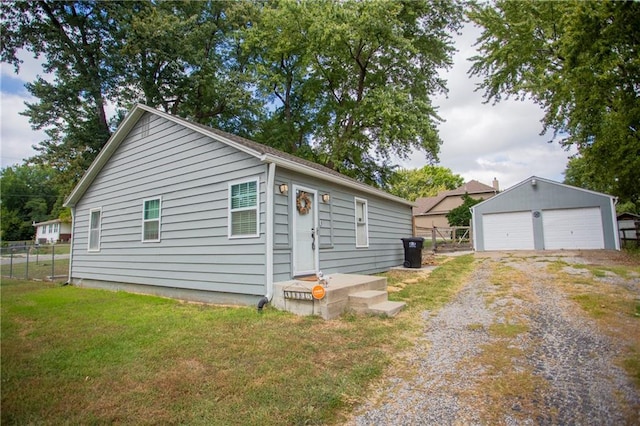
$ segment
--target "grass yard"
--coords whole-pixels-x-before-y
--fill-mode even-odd
[[[349,315],[333,321],[324,321],[316,317],[299,317],[269,308],[259,315],[254,307],[220,307],[186,303],[155,297],[55,285],[49,283],[3,279],[1,286],[2,395],[1,418],[3,424],[171,423],[194,424],[263,424],[278,425],[339,423],[353,406],[365,395],[367,389],[422,330],[419,311],[439,308],[455,294],[472,268],[473,256],[462,256],[444,264],[428,277],[423,277],[391,295],[391,299],[408,301],[408,308],[394,319]],[[390,282],[405,279],[401,273],[389,273]]]
[[[66,281],[69,271],[69,259],[64,259],[56,258],[53,262],[50,254],[47,256],[40,256],[36,262],[36,257],[30,258],[29,264],[25,263],[4,264],[0,266],[1,274],[3,279],[11,277],[19,279],[26,279],[27,275],[29,280],[44,280],[53,275],[59,281]]]

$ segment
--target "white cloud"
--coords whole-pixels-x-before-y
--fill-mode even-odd
[[[21,164],[23,160],[36,154],[36,152],[31,145],[36,145],[47,137],[44,132],[32,130],[27,118],[18,113],[25,110],[24,102],[28,99],[20,95],[2,93],[0,101],[0,131],[1,151],[0,155],[2,168],[16,164]]]
[[[33,54],[25,50],[20,50],[17,54],[18,58],[24,62],[19,65],[19,74],[16,75],[14,66],[5,62],[0,63],[0,74],[3,76],[17,77],[26,82],[35,81],[39,75],[49,82],[53,81],[53,75],[44,73],[42,66],[43,61],[42,58],[34,58]]]
[[[542,128],[541,120],[544,114],[541,108],[530,101],[505,100],[495,105],[483,103],[482,93],[473,91],[480,79],[468,77],[467,72],[471,64],[467,59],[476,53],[472,46],[480,32],[477,28],[466,26],[461,36],[455,37],[459,52],[454,56],[454,67],[443,75],[448,81],[449,97],[441,96],[433,101],[439,107],[438,114],[446,121],[439,126],[440,137],[443,141],[440,154],[440,164],[463,176],[467,180],[475,179],[490,185],[495,176],[500,182],[501,188],[507,188],[533,175],[544,177],[561,182],[567,159],[573,152],[565,152],[557,142],[547,143],[551,135],[540,135]],[[426,164],[423,153],[416,153],[407,161],[403,163],[403,167],[422,167]]]
[[[35,98],[31,97],[26,90],[17,90],[14,86],[10,92],[7,84],[10,80],[15,87],[16,80],[21,80],[23,83],[33,81],[40,75],[49,81],[53,81],[53,75],[43,73],[41,59],[34,58],[32,54],[22,49],[17,55],[23,61],[19,69],[19,74],[15,74],[15,70],[12,65],[5,63],[0,63],[0,79],[3,83],[0,99],[0,156],[2,168],[22,163],[23,160],[37,154],[32,147],[47,138],[43,131],[33,131],[27,117],[19,114],[26,110],[25,102],[34,102]]]

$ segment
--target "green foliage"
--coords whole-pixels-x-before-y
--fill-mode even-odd
[[[561,143],[566,146],[573,145],[578,148],[579,157],[571,162],[568,169],[569,181],[581,180],[582,186],[616,195],[622,200],[637,203],[640,196],[640,157],[638,149],[640,145],[640,98],[637,91],[640,86],[640,62],[637,55],[640,42],[640,3],[607,1],[523,2],[500,0],[495,2],[476,5],[469,15],[470,19],[484,28],[478,42],[480,54],[472,58],[471,74],[485,77],[480,86],[488,100],[500,101],[504,97],[514,96],[519,99],[529,96],[544,109],[543,132],[550,130],[563,137]]]
[[[336,170],[371,184],[384,184],[391,174],[392,166],[387,159],[393,156],[403,158],[415,149],[425,152],[427,161],[436,161],[440,143],[436,128],[439,119],[430,101],[430,97],[445,90],[445,84],[435,70],[450,66],[453,49],[449,31],[459,28],[462,16],[462,5],[455,2],[441,2],[434,5],[423,1],[407,2],[376,1],[368,2],[349,1],[343,2],[330,1],[298,2],[285,0],[266,4],[257,23],[248,32],[249,45],[254,47],[257,58],[254,68],[260,95],[278,106],[270,115],[269,127],[257,138],[268,144],[274,144],[290,152],[308,154],[304,148],[311,143],[313,150],[312,159]],[[285,143],[277,136],[285,133]]]
[[[39,222],[57,217],[56,204],[59,197],[59,193],[53,182],[57,174],[55,170],[49,167],[34,165],[23,165],[4,168],[0,172],[0,185],[2,189],[0,193],[1,211],[0,238],[5,241],[15,241],[32,239],[35,232],[32,222]]]
[[[24,112],[35,129],[44,129],[48,137],[37,146],[39,153],[31,162],[52,166],[59,172],[54,183],[64,195],[69,193],[97,155],[128,109],[138,102],[208,125],[259,141],[322,164],[370,184],[385,186],[394,167],[388,158],[404,158],[416,150],[424,151],[426,161],[436,162],[441,142],[436,127],[439,120],[430,98],[447,90],[437,70],[450,67],[453,50],[452,33],[460,27],[463,16],[463,3],[450,1],[437,2],[349,1],[326,0],[310,2],[287,0],[272,2],[221,1],[209,2],[110,2],[45,0],[38,2],[5,2],[0,5],[2,17],[1,60],[20,68],[17,52],[22,48],[43,59],[45,71],[54,75],[51,82],[40,77],[26,86],[35,99]],[[107,117],[106,107],[110,103],[118,108],[114,117]]]
[[[640,209],[637,205],[632,202],[628,201],[616,204],[616,212],[617,214],[624,213],[633,213],[638,214],[640,213]]]
[[[50,82],[40,77],[25,86],[37,101],[27,104],[26,114],[34,129],[44,129],[49,138],[36,147],[40,153],[34,160],[42,164],[52,165],[62,173],[60,184],[67,182],[67,186],[72,186],[87,168],[107,140],[110,132],[106,111],[107,93],[116,91],[121,70],[114,60],[114,51],[117,47],[112,22],[114,15],[120,7],[116,2],[66,2],[44,1],[40,2],[2,2],[2,37],[1,59],[19,69],[20,63],[16,56],[18,49],[25,49],[44,60],[43,69],[53,74],[54,80]]]
[[[391,193],[402,198],[413,201],[421,197],[429,197],[436,196],[440,191],[451,190],[460,187],[464,182],[463,177],[452,172],[449,168],[438,166],[427,165],[419,169],[402,169],[394,172],[386,189]]]
[[[479,203],[483,201],[483,199],[475,199],[471,197],[466,193],[462,196],[463,200],[463,204],[451,210],[446,216],[451,227],[452,226],[469,226],[471,219],[471,213],[470,208]]]

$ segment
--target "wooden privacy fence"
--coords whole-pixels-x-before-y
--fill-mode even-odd
[[[631,245],[631,244],[635,244],[636,247],[640,247],[640,221],[635,221],[634,223],[635,227],[629,228],[619,229],[620,234],[620,238],[622,247],[627,247]]]
[[[472,249],[471,227],[467,226],[460,226],[458,227],[436,227],[428,228],[416,227],[416,236],[425,238],[425,246],[430,242],[431,248],[433,252],[456,251],[464,251]]]

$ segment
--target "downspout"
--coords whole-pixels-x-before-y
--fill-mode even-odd
[[[475,233],[476,227],[476,216],[474,212],[474,207],[472,207],[468,210],[470,210],[472,218],[470,222],[470,227],[472,246],[473,251],[477,251],[477,247],[476,232]]]
[[[73,254],[73,249],[75,238],[74,239],[75,233],[75,223],[76,225],[75,216],[75,207],[70,207],[71,216],[72,220],[70,246],[69,263],[68,280],[64,285],[71,284],[72,276]]]
[[[266,223],[265,227],[266,261],[266,295],[259,300],[257,305],[258,311],[261,311],[264,306],[271,301],[273,294],[273,237],[274,209],[274,199],[275,177],[276,164],[271,161],[268,165],[266,192]]]

